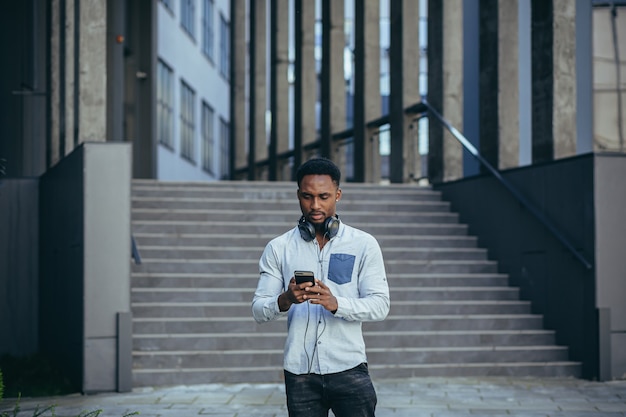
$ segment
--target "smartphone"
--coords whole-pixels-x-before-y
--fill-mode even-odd
[[[294,275],[296,282],[296,284],[300,284],[304,282],[310,282],[315,285],[314,275],[312,271],[296,271],[295,270]]]

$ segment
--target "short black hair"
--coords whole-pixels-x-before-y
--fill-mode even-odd
[[[340,185],[341,173],[339,169],[330,159],[318,157],[319,158],[312,158],[301,165],[296,172],[296,178],[298,186],[300,186],[302,178],[307,175],[329,175],[334,183],[338,186]]]

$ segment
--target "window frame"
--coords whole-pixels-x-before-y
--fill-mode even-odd
[[[213,63],[215,59],[215,26],[214,22],[215,8],[214,0],[203,0],[203,13],[202,22],[203,26],[202,31],[202,53]]]
[[[182,158],[195,165],[196,161],[195,156],[195,100],[196,92],[191,86],[182,79],[181,78],[180,105],[180,154]]]
[[[226,19],[222,13],[220,13],[220,54],[219,69],[220,75],[229,81],[230,79],[230,57],[231,53],[230,48],[230,22]]]
[[[212,175],[215,175],[215,164],[214,160],[215,150],[215,110],[206,101],[202,101],[202,114],[201,118],[202,128],[202,169],[206,172]]]
[[[184,31],[195,41],[195,19],[196,15],[195,4],[195,0],[180,0],[181,8],[181,15],[180,19],[181,25]]]
[[[175,150],[174,117],[174,73],[172,68],[159,58],[157,62],[157,96],[156,103],[157,133],[158,143],[173,151]]]
[[[226,180],[230,179],[230,122],[221,117],[220,116],[219,120],[220,126],[219,136],[220,134],[220,162],[219,171],[221,180]]]

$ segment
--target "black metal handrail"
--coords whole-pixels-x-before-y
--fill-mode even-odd
[[[417,104],[413,110],[426,110],[436,118],[462,145],[475,158],[539,221],[549,230],[556,239],[560,242],[588,269],[592,269],[592,265],[572,244],[543,213],[535,207],[508,181],[485,159],[482,156],[473,144],[463,135],[432,106],[423,98],[421,103]]]
[[[133,235],[131,233],[131,255],[134,260],[135,264],[139,265],[140,264],[142,263],[141,258],[135,239]]]

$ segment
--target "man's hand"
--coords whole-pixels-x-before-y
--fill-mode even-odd
[[[303,301],[309,300],[313,304],[318,304],[323,306],[327,310],[334,314],[338,308],[338,303],[336,298],[329,289],[323,282],[316,279],[315,282],[315,286],[308,285],[304,289]]]
[[[289,284],[288,289],[279,296],[278,300],[279,310],[283,312],[289,310],[292,304],[299,304],[305,301],[307,295],[311,295],[305,290],[308,288],[313,286],[312,282],[307,282],[296,285],[295,278],[292,277]]]

